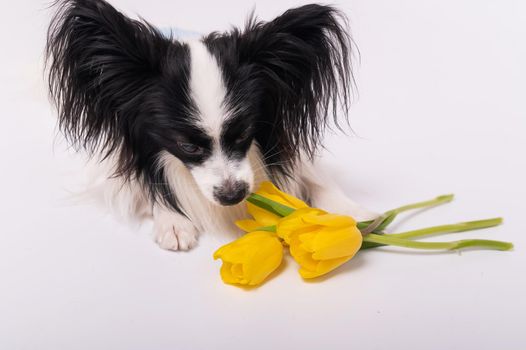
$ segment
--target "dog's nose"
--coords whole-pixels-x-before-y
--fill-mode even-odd
[[[243,181],[238,181],[226,180],[219,186],[214,187],[214,196],[217,201],[222,205],[228,206],[236,204],[240,202],[245,198],[248,193],[248,184]]]

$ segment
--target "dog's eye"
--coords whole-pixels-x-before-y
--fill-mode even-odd
[[[181,149],[186,153],[195,155],[196,154],[201,154],[203,150],[202,148],[194,144],[190,143],[182,143],[182,142],[178,144]]]

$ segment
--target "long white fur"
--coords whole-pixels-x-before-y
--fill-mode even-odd
[[[228,112],[224,103],[227,92],[223,80],[221,70],[216,60],[201,41],[187,41],[190,53],[190,75],[189,80],[190,94],[199,111],[198,120],[199,125],[205,129],[212,138],[219,139],[221,128],[224,122],[228,117]]]

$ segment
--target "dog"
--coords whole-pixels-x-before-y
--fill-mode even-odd
[[[57,108],[59,127],[72,146],[89,154],[97,165],[96,184],[104,188],[105,197],[132,215],[153,217],[155,238],[160,247],[170,250],[188,250],[196,245],[199,232],[207,231],[235,232],[233,221],[247,216],[244,200],[263,180],[270,180],[285,191],[305,200],[312,205],[333,212],[351,215],[359,220],[373,218],[375,214],[355,204],[324,173],[317,159],[324,131],[337,117],[339,107],[346,118],[353,79],[351,63],[352,41],[348,33],[345,16],[334,7],[315,4],[290,9],[268,23],[250,16],[244,28],[212,33],[197,40],[184,41],[165,34],[145,21],[130,19],[103,0],[59,0],[54,4],[56,11],[47,34],[46,57],[50,95]]]

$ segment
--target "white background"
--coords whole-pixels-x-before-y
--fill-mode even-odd
[[[526,305],[525,211],[526,55],[526,6],[524,0],[342,1],[335,3],[349,15],[355,40],[361,51],[361,64],[356,66],[359,93],[350,118],[356,136],[329,135],[327,158],[348,195],[377,211],[444,193],[456,193],[456,202],[398,222],[397,230],[503,215],[506,224],[498,228],[440,238],[480,237],[513,241],[517,247],[511,252],[480,251],[424,253],[385,248],[361,253],[344,267],[315,283],[302,282],[290,260],[281,273],[259,289],[247,291],[222,284],[218,274],[219,262],[212,261],[212,253],[222,242],[210,234],[202,236],[199,246],[189,254],[161,251],[149,238],[150,222],[140,227],[122,223],[90,203],[74,204],[67,187],[82,175],[82,164],[56,135],[55,115],[47,100],[41,69],[45,30],[51,14],[42,1],[2,1],[0,71],[0,349],[224,349],[524,349]],[[254,1],[135,1],[116,0],[112,3],[132,16],[138,14],[160,26],[174,26],[204,32],[242,24]],[[299,1],[260,1],[255,8],[262,19],[270,19]]]

